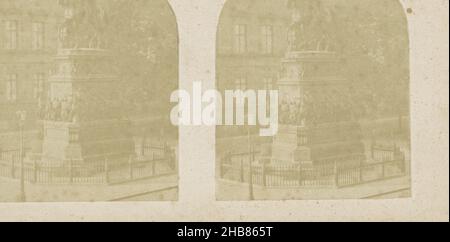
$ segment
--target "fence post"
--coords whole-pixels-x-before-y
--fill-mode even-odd
[[[299,164],[298,167],[298,178],[299,186],[302,186],[303,185],[302,168],[301,164]]]
[[[254,147],[252,146],[250,150],[251,151],[249,163],[249,196],[250,200],[254,200],[254,195],[253,178],[253,162],[255,157],[254,156]]]
[[[33,179],[34,183],[37,183],[38,176],[37,175],[38,171],[36,170],[38,169],[37,164],[37,159],[34,159],[33,162]]]
[[[108,184],[109,184],[109,179],[110,181],[109,174],[109,168],[108,159],[105,155],[104,163],[105,175],[105,183]]]
[[[11,156],[11,176],[14,180],[15,178],[15,165],[14,158],[15,157]]]
[[[172,170],[176,170],[176,156],[172,151],[171,149],[171,152],[169,154],[169,161],[170,167]]]
[[[371,157],[373,161],[375,158],[375,145],[372,141],[371,146]]]
[[[402,156],[400,160],[401,166],[401,168],[402,174],[406,174],[407,170],[406,158],[404,154],[402,154]]]
[[[145,156],[146,144],[146,139],[144,136],[141,143],[141,147],[140,154],[143,158]]]
[[[359,183],[363,183],[363,176],[364,160],[362,159],[360,160],[359,169]]]
[[[69,161],[69,183],[72,184],[73,182],[73,161],[72,157]]]
[[[131,156],[130,154],[128,163],[129,165],[129,174],[130,180],[133,180],[133,167],[132,158],[132,154]]]
[[[155,159],[153,159],[152,164],[152,175],[155,176],[156,176],[156,164],[157,160]]]
[[[50,183],[51,182],[53,182],[53,179],[54,167],[50,166],[52,165],[47,165],[48,169],[49,175],[48,175]]]
[[[334,176],[335,182],[335,184],[338,189],[339,187],[339,171],[337,161],[335,161],[334,166],[334,172],[335,178]]]
[[[375,144],[376,146],[375,136],[373,132],[373,129],[371,132],[371,156],[372,160],[375,159]]]

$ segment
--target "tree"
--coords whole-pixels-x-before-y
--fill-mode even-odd
[[[121,81],[118,94],[119,101],[128,104],[129,109],[128,115],[139,113],[143,115],[161,113],[159,108],[169,112],[168,108],[170,93],[177,88],[178,56],[177,28],[175,18],[166,0],[154,0],[150,1],[136,0],[58,0],[63,7],[71,10],[73,16],[65,21],[66,37],[63,41],[68,48],[103,48],[112,51],[115,57],[114,68]],[[162,101],[161,97],[168,97]]]
[[[151,112],[149,105],[155,107],[159,107],[168,111],[170,93],[177,88],[178,56],[177,28],[175,18],[166,0],[138,1],[140,0],[108,0],[111,22],[107,31],[107,36],[112,40],[108,44],[118,57],[116,62],[122,82],[123,92],[122,98],[129,101],[129,104],[134,107],[135,111],[143,112],[141,111]],[[166,95],[167,99],[160,100]],[[153,110],[157,114],[159,110]]]

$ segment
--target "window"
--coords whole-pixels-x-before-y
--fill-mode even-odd
[[[237,77],[235,81],[235,88],[238,90],[243,90],[247,89],[247,79],[244,77]]]
[[[247,44],[247,30],[245,25],[235,25],[234,30],[234,53],[237,54],[242,54],[246,52]]]
[[[5,24],[6,24],[5,29],[6,33],[5,34],[5,48],[11,50],[17,49],[18,37],[18,25],[17,21],[6,21]]]
[[[60,27],[58,30],[58,39],[60,47],[65,47],[63,46],[62,45],[63,41],[67,36],[67,29],[64,27]]]
[[[35,98],[39,98],[40,96],[44,91],[45,75],[43,73],[39,73],[34,75],[34,96]]]
[[[296,49],[296,43],[297,39],[296,32],[294,29],[290,29],[288,32],[287,40],[288,42],[288,47],[291,49]]]
[[[11,101],[12,102],[17,100],[17,75],[15,74],[9,74],[8,76],[7,74],[6,89],[6,97],[7,101]]]
[[[273,52],[273,27],[271,26],[266,25],[261,27],[261,50],[262,54],[272,54]]]
[[[44,28],[44,24],[39,22],[36,22],[32,24],[32,49],[35,50],[40,50],[44,48]]]
[[[264,89],[267,90],[273,90],[274,88],[274,83],[273,78],[264,78]]]

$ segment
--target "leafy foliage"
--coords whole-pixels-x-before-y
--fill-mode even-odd
[[[178,47],[176,19],[167,1],[163,0],[97,0],[97,5],[106,16],[102,20],[107,22],[102,34],[108,49],[114,52],[115,60],[114,64],[121,81],[119,99],[130,107],[128,115],[141,114],[139,115],[158,114],[168,109],[170,93],[177,88],[178,80]],[[92,9],[93,0],[89,0],[89,8]]]
[[[310,39],[318,40],[324,35],[329,42],[333,42],[333,48],[347,60],[342,71],[352,82],[354,100],[360,104],[355,106],[363,116],[380,116],[403,115],[408,112],[409,96],[409,45],[407,23],[405,15],[399,1],[393,0],[290,0],[287,7],[297,7],[303,18],[301,19],[302,25],[294,26],[304,36],[298,40],[304,42]],[[306,32],[317,32],[311,36]],[[308,46],[315,48],[316,44]],[[324,28],[323,23],[327,24]]]
[[[404,115],[408,112],[409,106],[409,43],[406,17],[402,7],[398,1],[386,0],[335,0],[336,22],[339,26],[336,31],[339,49],[347,61],[344,71],[353,82],[354,93],[357,100],[363,100],[362,104],[366,105],[365,112],[374,115]]]

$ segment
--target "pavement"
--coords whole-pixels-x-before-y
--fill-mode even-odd
[[[324,200],[347,199],[354,199],[377,198],[378,196],[381,198],[395,198],[410,197],[412,193],[408,192],[411,188],[409,175],[402,177],[385,180],[362,184],[350,187],[340,188],[329,188],[325,187],[321,188],[265,188],[261,186],[254,186],[254,200]],[[220,201],[244,201],[249,200],[249,191],[250,189],[248,184],[222,180],[217,181],[217,193],[216,198]]]
[[[123,200],[120,198],[129,198],[126,200],[133,200],[133,195],[140,194],[153,194],[147,197],[151,200],[177,201],[177,192],[172,192],[168,193],[165,189],[171,189],[178,186],[178,175],[163,176],[138,180],[121,184],[113,185],[71,185],[35,184],[25,183],[26,202],[99,202],[117,200]],[[17,202],[18,195],[20,190],[20,182],[16,180],[0,178],[0,202]],[[142,201],[144,196],[137,196],[135,200]],[[152,193],[154,191],[162,191],[161,194]]]

